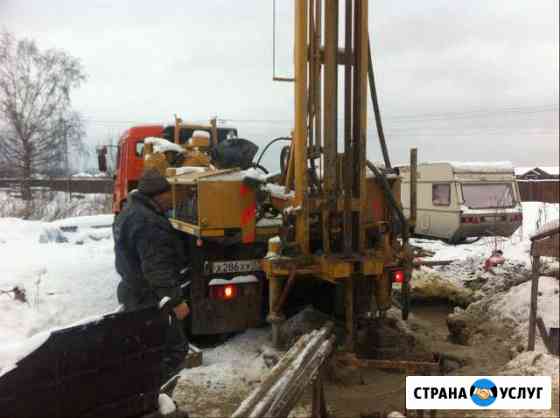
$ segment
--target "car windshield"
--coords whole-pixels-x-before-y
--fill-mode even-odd
[[[462,187],[464,201],[467,206],[474,209],[497,208],[504,208],[511,207],[514,205],[512,184],[507,183],[491,183],[487,184],[463,184]]]

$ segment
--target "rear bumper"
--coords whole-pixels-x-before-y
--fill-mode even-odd
[[[511,221],[507,222],[483,222],[476,224],[461,224],[455,235],[456,239],[472,237],[489,236],[496,236],[509,237],[522,225],[522,221]]]
[[[242,331],[248,328],[253,328],[261,325],[264,321],[264,317],[265,311],[263,305],[265,301],[263,291],[264,286],[263,279],[259,278],[258,282],[254,283],[249,283],[237,284],[238,293],[235,299],[229,300],[213,299],[209,298],[207,293],[202,297],[194,298],[191,302],[191,332],[195,335],[206,335],[228,333]]]

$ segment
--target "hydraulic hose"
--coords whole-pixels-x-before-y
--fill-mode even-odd
[[[279,137],[270,141],[265,147],[261,153],[255,164],[258,165],[260,165],[260,163],[264,155],[271,145],[272,145],[277,142],[282,141],[290,141],[293,139],[290,137]]]
[[[379,170],[374,164],[369,161],[365,161],[367,166],[375,175],[380,182],[385,196],[399,219],[401,226],[401,231],[403,242],[403,247],[407,246],[409,238],[409,230],[408,223],[402,211],[394,197],[387,179],[384,173]],[[407,260],[405,266],[405,279],[402,284],[401,289],[401,299],[400,306],[402,317],[405,321],[408,318],[410,310],[410,291],[411,267],[412,269],[411,260]]]
[[[392,168],[385,139],[377,96],[374,73],[370,39],[368,37],[368,58],[369,56],[368,74],[370,90],[370,94],[373,106],[379,140],[382,153],[385,165],[388,168]]]

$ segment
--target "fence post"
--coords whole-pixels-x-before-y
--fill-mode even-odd
[[[533,351],[535,347],[536,319],[537,312],[538,296],[538,285],[540,270],[540,256],[532,256],[532,273],[531,277],[532,283],[531,290],[530,311],[529,324],[528,347],[528,351]]]

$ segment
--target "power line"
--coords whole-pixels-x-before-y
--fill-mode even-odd
[[[551,105],[506,107],[495,109],[480,109],[457,112],[438,112],[415,114],[392,115],[384,116],[384,120],[389,121],[409,122],[420,121],[430,121],[445,120],[466,119],[490,117],[497,115],[521,115],[527,115],[558,111],[558,104]],[[220,117],[219,121],[226,122],[249,123],[286,124],[293,123],[292,119],[266,119],[244,118],[234,118]],[[120,120],[98,119],[94,117],[85,117],[83,120],[91,124],[108,126],[117,125],[132,125],[141,123],[147,124],[138,120]]]

